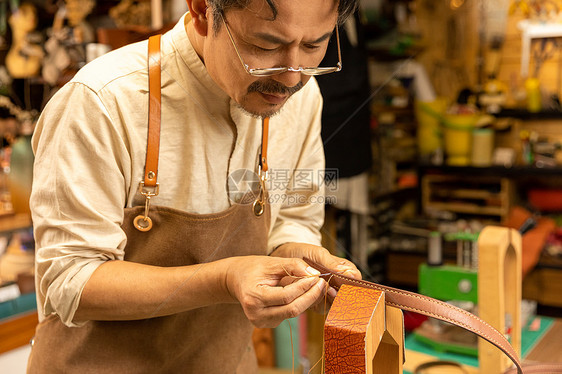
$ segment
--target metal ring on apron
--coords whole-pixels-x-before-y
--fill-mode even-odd
[[[264,210],[264,202],[263,202],[260,200],[255,200],[253,204],[253,211],[256,216],[260,216],[263,214]]]
[[[152,226],[153,226],[152,221],[150,217],[145,217],[142,215],[138,215],[134,220],[133,222],[136,229],[143,232],[147,232],[147,231],[151,230]]]

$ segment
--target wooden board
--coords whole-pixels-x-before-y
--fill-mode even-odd
[[[35,330],[38,320],[37,312],[33,312],[19,315],[0,321],[0,353],[3,353],[30,343],[31,338],[35,335]]]
[[[534,362],[541,362],[562,363],[562,355],[559,353],[562,352],[562,339],[560,338],[562,335],[562,320],[557,319],[549,330],[528,354],[525,358],[525,361]]]

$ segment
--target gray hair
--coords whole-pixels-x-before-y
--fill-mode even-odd
[[[215,33],[219,31],[222,23],[216,21],[227,12],[230,8],[243,8],[249,5],[252,0],[208,0],[208,3],[213,15],[214,23],[214,31]],[[338,2],[338,17],[337,21],[338,25],[342,25],[349,16],[354,12],[358,5],[359,0],[334,0]],[[272,21],[277,17],[278,11],[274,2],[284,0],[263,0],[270,6],[272,13]]]

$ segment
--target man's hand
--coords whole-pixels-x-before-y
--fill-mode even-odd
[[[306,257],[326,267],[334,272],[357,279],[361,279],[362,277],[360,272],[354,264],[350,261],[330,254],[328,250],[322,247],[309,244],[299,243],[287,243],[278,247],[271,255],[272,256],[291,258],[302,258]]]
[[[324,298],[327,285],[325,281],[318,277],[320,273],[306,264],[302,259],[292,258],[283,258],[264,256],[244,256],[228,258],[229,264],[225,278],[226,288],[232,297],[240,303],[248,319],[257,327],[275,327],[286,319],[296,317]]]
[[[308,258],[326,267],[332,271],[344,275],[357,279],[361,279],[362,277],[360,272],[352,262],[346,259],[331,255],[327,249],[313,245],[301,243],[287,243],[278,247],[270,256],[274,256],[292,258]],[[329,307],[332,303],[336,295],[336,291],[333,287],[328,287],[327,294],[323,294],[321,298],[314,304],[312,309],[318,312],[323,313],[327,312],[325,306]]]

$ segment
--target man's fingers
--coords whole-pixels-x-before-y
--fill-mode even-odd
[[[336,295],[336,291],[333,287],[328,287],[328,290],[324,289],[321,296],[309,309],[313,310],[318,313],[325,314],[330,308],[334,301]]]
[[[295,259],[287,259],[285,264],[283,266],[283,273],[289,276],[296,277],[296,278],[303,277],[317,276],[320,275],[320,272],[309,265],[301,259]]]
[[[339,274],[345,275],[351,277],[355,279],[362,279],[361,273],[357,268],[354,263],[346,259],[339,257],[331,255],[327,250],[317,250],[312,254],[308,255],[312,260],[318,263],[323,265],[332,271]]]
[[[335,271],[340,274],[343,275],[351,277],[355,279],[361,279],[362,277],[360,272],[357,268],[352,262],[345,259],[341,259],[335,267]]]
[[[284,305],[275,305],[264,309],[264,317],[270,320],[272,324],[276,325],[286,319],[295,317],[301,314],[324,297],[326,292],[326,282],[322,279],[315,278],[316,282],[305,292],[296,297],[293,301]]]
[[[315,277],[305,277],[283,287],[267,287],[264,293],[262,300],[264,307],[281,306],[289,304],[307,292],[315,285],[325,287],[325,281],[319,282],[319,278]]]

